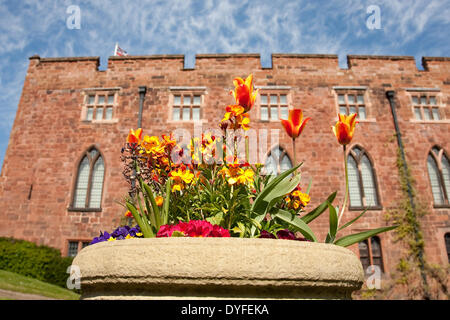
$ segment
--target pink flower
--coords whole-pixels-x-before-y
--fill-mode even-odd
[[[217,225],[213,225],[207,221],[201,220],[191,220],[188,222],[180,222],[176,225],[162,225],[157,233],[157,237],[171,237],[174,231],[177,231],[183,234],[187,237],[230,237],[229,231]]]

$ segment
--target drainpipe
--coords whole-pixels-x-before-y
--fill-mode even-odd
[[[387,91],[386,95],[389,101],[392,114],[394,122],[395,130],[402,160],[404,172],[406,173],[408,172],[408,168],[405,155],[404,148],[398,123],[398,119],[396,114],[395,103],[395,91]],[[421,249],[418,254],[419,262],[419,266],[422,279],[424,286],[424,291],[425,299],[430,300],[428,289],[427,278],[425,272],[425,265],[423,257],[423,253]],[[416,207],[414,201],[412,187],[409,179],[406,179],[407,187],[407,191],[410,203],[412,209],[412,213],[415,217]],[[418,240],[418,236],[419,230],[416,222],[413,226],[413,228],[416,242]]]
[[[143,104],[145,95],[147,90],[146,86],[140,86],[138,87],[139,99],[139,108],[138,121],[137,128],[141,128],[142,126],[142,122]],[[129,194],[132,199],[134,195],[131,190],[136,190],[135,189],[136,185],[136,172],[134,168],[133,171],[131,178],[131,189]],[[128,221],[128,225],[131,225],[131,218],[129,218]]]
[[[139,94],[139,107],[138,124],[138,128],[141,128],[142,126],[142,121],[143,105],[144,99],[146,92],[147,89],[146,86],[139,86],[138,90]]]

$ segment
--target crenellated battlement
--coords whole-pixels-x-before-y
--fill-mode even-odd
[[[245,65],[246,69],[260,70],[283,69],[299,69],[303,71],[318,71],[322,72],[342,70],[351,70],[352,72],[365,71],[381,73],[386,72],[418,72],[414,56],[359,55],[347,55],[348,69],[342,69],[339,65],[338,56],[334,54],[309,54],[275,53],[271,55],[272,67],[262,67],[260,54],[252,53],[221,54],[196,54],[193,69],[185,69],[185,56],[180,54],[156,55],[114,56],[108,57],[107,70],[112,71],[132,71],[144,68],[148,68],[158,70],[172,68],[179,70],[225,70],[230,66]],[[72,67],[76,64],[78,68],[86,68],[86,71],[99,71],[100,57],[72,57],[42,58],[36,54],[30,58],[30,67],[35,67],[39,69],[54,68],[61,70]],[[422,64],[425,71],[450,70],[450,57],[422,57]]]

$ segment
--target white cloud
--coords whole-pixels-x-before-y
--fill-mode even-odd
[[[43,56],[101,56],[104,64],[107,57],[113,54],[116,41],[131,54],[152,54],[175,53],[185,54],[227,52],[246,52],[261,53],[263,62],[267,63],[272,52],[320,53],[339,54],[341,62],[345,54],[404,54],[415,55],[417,60],[419,54],[434,55],[447,55],[450,50],[449,38],[450,22],[450,1],[425,0],[409,1],[368,0],[364,1],[308,1],[304,0],[280,1],[267,0],[263,1],[173,0],[140,1],[84,0],[38,0],[0,1],[0,55],[0,95],[0,131],[5,137],[11,128],[30,55],[37,53]],[[381,7],[382,30],[369,31],[366,27],[366,8],[373,3]],[[66,26],[68,5],[79,5],[81,10],[81,30],[68,30]]]

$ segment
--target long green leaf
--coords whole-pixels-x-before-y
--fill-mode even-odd
[[[293,215],[289,212],[278,208],[274,214],[272,214],[273,217],[278,218],[292,225],[308,239],[317,242],[317,238],[315,236],[313,232],[306,223],[297,216]]]
[[[383,227],[354,234],[348,235],[336,240],[333,244],[345,247],[346,247],[356,243],[360,242],[377,234],[388,231],[394,229],[399,226],[396,225],[394,226]]]
[[[163,219],[162,224],[168,224],[169,209],[170,205],[171,191],[172,180],[170,179],[169,178],[166,182],[166,192],[164,201],[162,209],[163,213]]]
[[[154,213],[155,224],[157,224],[153,227],[155,227],[157,231],[161,225],[161,218],[159,209],[157,205],[154,197],[153,192],[149,186],[144,182],[141,179],[141,183],[143,187],[143,188],[149,199],[153,210],[152,211],[153,215]]]
[[[339,231],[349,226],[359,219],[367,210],[366,208],[362,213],[352,220],[343,225],[344,226],[339,227],[338,231]]]
[[[126,205],[128,209],[133,215],[141,230],[145,238],[155,237],[154,236],[154,234],[146,220],[143,220],[140,214],[134,205],[128,201],[126,201]]]
[[[338,218],[336,210],[332,204],[330,203],[328,203],[329,213],[329,230],[330,242],[333,242],[336,236],[338,225]]]
[[[334,200],[336,196],[337,192],[334,192],[328,197],[326,201],[325,201],[310,212],[301,218],[304,222],[308,224],[309,223],[322,214],[328,207],[328,203],[332,203]]]
[[[296,170],[303,164],[301,162],[299,165],[284,172],[277,176],[267,184],[264,188],[258,195],[253,203],[251,211],[255,211],[254,209],[258,207],[265,198],[273,189],[277,187],[278,184]]]

